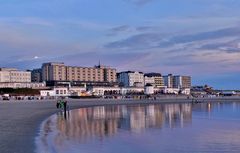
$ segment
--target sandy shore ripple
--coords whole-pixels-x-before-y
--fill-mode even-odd
[[[16,101],[6,102],[0,101],[0,128],[1,132],[0,141],[0,153],[34,153],[35,149],[35,138],[38,134],[40,127],[41,123],[48,117],[53,114],[59,111],[55,106],[55,101],[48,101],[45,100],[41,101]],[[136,104],[159,103],[179,103],[192,102],[192,99],[186,99],[182,98],[178,99],[174,98],[164,98],[166,99],[152,100],[104,100],[100,99],[90,100],[69,100],[70,109],[75,109],[83,107],[96,106],[101,105],[124,104]],[[229,97],[225,98],[198,99],[198,101],[209,102],[240,102],[240,97],[231,98],[233,97]]]

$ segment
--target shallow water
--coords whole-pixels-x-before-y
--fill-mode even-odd
[[[201,104],[171,104],[127,105],[105,106],[86,108],[70,111],[66,117],[61,113],[49,117],[42,125],[40,134],[36,139],[38,153],[126,153],[194,153],[233,152],[240,153],[240,103],[203,103]]]

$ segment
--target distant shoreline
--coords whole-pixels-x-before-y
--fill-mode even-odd
[[[0,138],[0,152],[15,153],[33,153],[35,148],[35,138],[38,134],[41,124],[45,119],[58,112],[55,105],[56,101],[54,100],[36,100],[34,101],[28,100],[16,101],[0,101],[0,129],[2,134]],[[156,100],[150,100],[146,99],[142,100],[124,100],[102,99],[69,99],[70,109],[76,109],[84,107],[88,107],[108,105],[138,104],[154,104],[177,103],[192,103],[192,99],[181,98],[177,98],[163,98]],[[214,98],[199,98],[193,99],[199,102],[240,102],[240,97],[218,97]]]
[[[240,96],[231,96],[207,97],[189,97],[185,95],[183,96],[170,95],[167,95],[163,96],[157,97],[157,99],[153,99],[153,97],[140,99],[138,98],[125,98],[121,99],[107,98],[96,98],[98,97],[92,98],[68,98],[66,99],[70,102],[83,101],[100,101],[98,100],[105,101],[140,101],[138,102],[145,101],[150,101],[165,102],[169,102],[169,100],[177,100],[177,102],[181,102],[181,100],[184,100],[188,102],[194,100],[202,101],[203,102],[207,100],[211,100],[215,101],[220,100],[220,101],[225,100],[236,100],[240,99]],[[52,99],[48,98],[50,99],[43,99],[35,100],[37,99],[30,100],[26,99],[22,100],[17,100],[13,99],[7,100],[1,100],[0,98],[0,103],[4,103],[19,102],[19,103],[24,102],[22,103],[29,102],[52,102],[58,100],[56,99]],[[136,95],[135,97],[137,97]]]

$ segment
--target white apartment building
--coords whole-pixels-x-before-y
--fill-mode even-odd
[[[118,74],[118,81],[123,84],[124,87],[143,87],[144,85],[144,74],[142,72],[132,71],[124,71],[126,72],[122,72]]]
[[[31,72],[22,71],[16,70],[18,69],[8,68],[0,68],[0,82],[3,83],[9,82],[10,83],[27,83],[31,82]]]
[[[164,87],[164,81],[163,76],[159,73],[146,73],[144,76],[145,85],[150,84],[154,86],[155,87]]]
[[[144,76],[144,85],[146,86],[148,84],[155,85],[155,81],[154,77],[152,77]]]

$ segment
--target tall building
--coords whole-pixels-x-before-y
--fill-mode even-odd
[[[66,78],[67,75],[66,74],[66,65],[65,67],[64,63],[55,63],[51,62],[53,63],[44,63],[42,66],[42,77],[43,81],[64,81],[68,80]]]
[[[174,76],[174,83],[173,84],[174,88],[191,88],[191,77],[189,76]]]
[[[138,86],[143,87],[144,85],[144,74],[142,72],[132,71],[126,71],[124,72],[120,72],[118,75],[118,82],[122,84],[123,86],[128,87]]]
[[[170,75],[164,76],[164,82],[165,86],[167,86],[169,88],[177,88],[181,89],[186,88],[191,88],[191,77],[189,76],[179,76],[181,75],[173,76],[172,74],[168,74]]]
[[[103,66],[101,65],[93,67],[85,67],[69,66],[65,66],[64,63],[44,63],[42,66],[42,73],[43,81],[74,81],[93,82],[116,82],[116,69],[108,67]]]
[[[164,85],[168,87],[168,88],[172,88],[175,86],[173,84],[174,80],[174,76],[171,74],[166,75],[168,76],[163,76],[164,81]]]
[[[156,87],[163,87],[164,85],[164,81],[163,76],[159,73],[147,73],[143,76],[145,76],[145,85],[151,81],[152,78],[154,82],[152,85],[154,85]]]
[[[31,82],[31,72],[24,71],[20,71],[16,69],[12,68],[0,68],[0,82],[3,83],[26,83]]]

